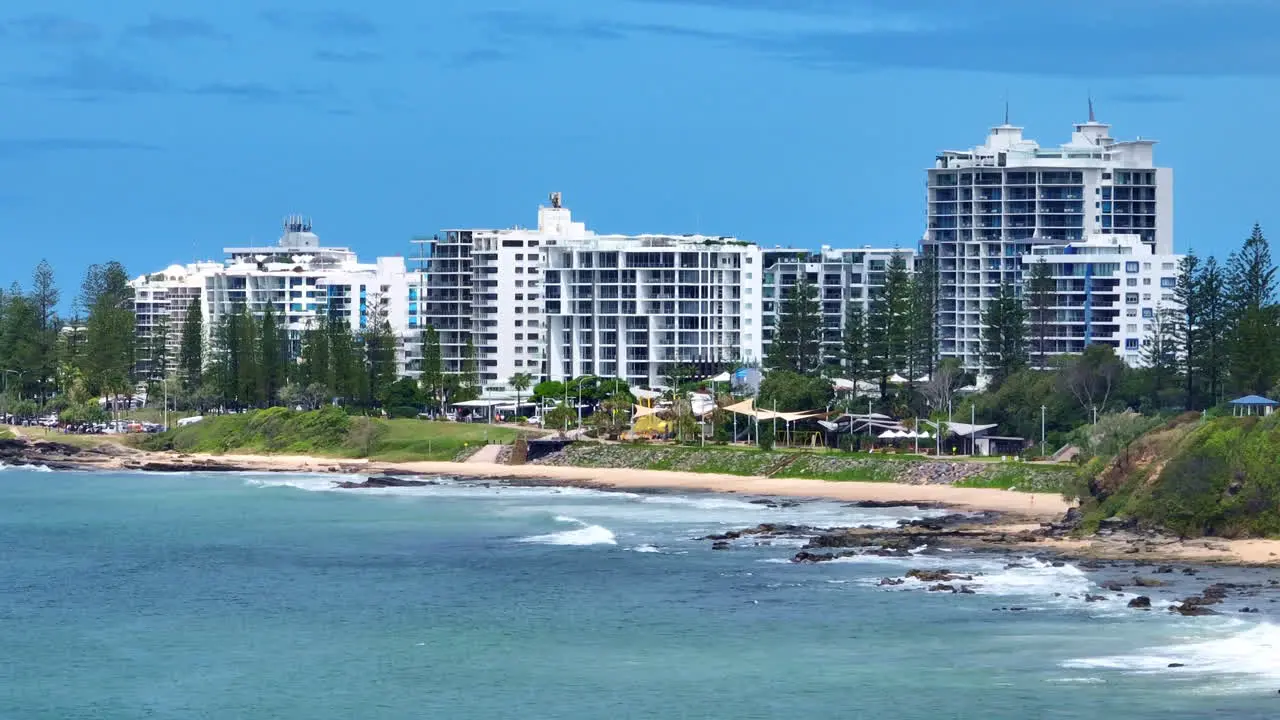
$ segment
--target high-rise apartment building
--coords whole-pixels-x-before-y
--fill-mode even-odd
[[[1173,170],[1154,166],[1154,140],[1117,141],[1109,136],[1110,126],[1096,121],[1091,106],[1089,122],[1075,125],[1070,141],[1058,147],[1044,147],[1022,136],[1022,129],[1006,122],[992,129],[984,145],[963,151],[944,151],[927,173],[927,229],[922,242],[923,252],[936,257],[940,297],[938,320],[941,356],[959,358],[967,368],[982,371],[982,313],[1005,282],[1020,293],[1024,269],[1023,258],[1042,245],[1064,246],[1102,235],[1136,236],[1153,256],[1173,255]]]
[[[729,238],[688,235],[598,235],[573,218],[556,193],[548,206],[540,207],[536,228],[447,230],[429,240],[418,240],[427,247],[418,302],[418,326],[436,328],[445,372],[460,372],[469,341],[474,348],[478,372],[485,391],[502,391],[516,372],[555,379],[587,374],[624,378],[639,385],[660,385],[671,365],[704,361],[759,360],[759,251],[756,246]]]
[[[842,343],[844,320],[848,304],[857,303],[865,314],[869,309],[870,301],[884,284],[886,273],[895,256],[901,257],[908,273],[914,272],[917,254],[914,249],[886,248],[833,249],[825,245],[818,251],[783,249],[762,250],[763,279],[762,288],[763,354],[767,355],[784,301],[802,279],[815,288],[822,315],[824,361],[828,364],[838,364],[842,355]]]
[[[757,246],[724,237],[644,235],[640,236],[601,236],[572,240],[551,240],[543,252],[548,376],[554,380],[590,374],[606,377],[620,377],[641,388],[665,384],[674,366],[707,363],[753,362],[760,360],[760,252]]]
[[[1042,261],[1050,265],[1054,288],[1044,322],[1046,354],[1080,353],[1091,344],[1109,345],[1128,365],[1142,365],[1142,350],[1161,311],[1179,308],[1175,295],[1180,255],[1159,255],[1138,235],[1095,235],[1084,241],[1036,247],[1022,259],[1024,269]],[[1029,336],[1034,355],[1038,341],[1040,318],[1032,314]]]
[[[361,263],[349,248],[322,246],[310,223],[298,217],[287,218],[277,245],[225,248],[226,261],[171,266],[159,272],[141,276],[130,282],[135,298],[139,376],[152,379],[176,372],[181,335],[191,301],[199,300],[206,336],[225,318],[243,308],[257,318],[270,306],[290,345],[289,350],[295,358],[300,351],[303,333],[326,318],[347,322],[354,333],[366,328],[370,322],[385,319],[402,335],[409,324],[409,287],[419,284],[415,275],[407,271],[402,257],[378,258],[375,263]],[[406,360],[403,346],[398,352],[398,361],[403,370]]]

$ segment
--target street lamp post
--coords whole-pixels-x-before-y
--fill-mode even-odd
[[[975,405],[971,402],[971,418],[969,440],[970,438],[970,457],[976,455],[976,420]]]
[[[1045,429],[1046,425],[1045,421],[1046,405],[1041,405],[1041,440],[1042,450],[1041,455],[1042,457],[1046,456],[1046,436]]]

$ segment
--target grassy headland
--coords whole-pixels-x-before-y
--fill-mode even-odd
[[[520,432],[513,429],[483,425],[426,421],[411,419],[386,419],[352,416],[337,407],[308,412],[296,412],[281,407],[249,413],[207,417],[201,421],[156,435],[137,437],[136,444],[145,450],[168,450],[187,453],[238,454],[289,454],[349,458],[365,458],[389,462],[453,460],[465,451],[487,443],[511,443]]]
[[[1143,526],[1163,528],[1187,537],[1216,536],[1229,538],[1280,537],[1280,416],[1203,419],[1191,412],[1138,437],[1109,461],[1094,461],[1093,467],[1085,467],[1077,491],[1082,499],[1086,529],[1095,529],[1104,518],[1128,518]]]

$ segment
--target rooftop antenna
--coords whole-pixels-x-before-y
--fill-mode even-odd
[[[1088,119],[1090,123],[1095,123],[1096,119],[1092,97],[1090,92],[1088,99]]]
[[[1010,123],[1010,119],[1009,102],[1007,97],[1005,101],[1004,114],[1004,125],[1009,127]]]

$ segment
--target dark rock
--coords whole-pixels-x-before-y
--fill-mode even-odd
[[[928,508],[937,507],[937,505],[932,503],[916,503],[901,501],[886,501],[866,500],[846,504],[845,507],[849,507],[875,509],[892,508],[909,507],[915,507]]]
[[[1061,568],[1066,566],[1066,563],[1063,561],[1053,561],[1051,564],[1052,567],[1057,568]]]
[[[1185,667],[1185,664],[1181,663],[1173,662],[1175,663],[1169,663],[1167,667],[1170,668],[1178,668]]]
[[[712,544],[712,550],[727,550],[731,548],[731,544],[727,541],[717,541]]]
[[[1114,517],[1104,519],[1099,522],[1099,533],[1122,531],[1131,531],[1137,529],[1137,522],[1135,518],[1121,517]]]
[[[1174,568],[1171,566],[1161,566],[1154,571],[1155,574],[1170,574],[1174,572]]]
[[[1245,607],[1240,610],[1240,613],[1255,614],[1260,612],[1257,608]]]
[[[1128,606],[1129,608],[1140,609],[1151,609],[1151,599],[1146,596],[1138,596],[1129,601]]]
[[[948,582],[958,580],[973,581],[972,575],[964,575],[954,574],[950,571],[945,569],[934,571],[913,569],[906,572],[906,577],[918,579],[923,582]]]
[[[1085,602],[1097,602],[1105,600],[1106,598],[1105,596],[1097,595],[1085,594]]]
[[[1151,578],[1136,576],[1133,579],[1133,584],[1138,587],[1161,587],[1167,584],[1165,582]]]
[[[1184,616],[1202,616],[1217,615],[1218,613],[1210,608],[1195,604],[1187,605],[1186,604],[1179,606],[1170,606],[1170,610]]]
[[[956,593],[957,589],[953,586],[948,584],[938,584],[928,588],[929,592],[947,592]]]
[[[1237,587],[1234,585],[1223,583],[1219,583],[1206,588],[1201,594],[1204,598],[1220,601],[1226,598],[1228,590]]]
[[[336,487],[347,489],[359,489],[405,487],[421,487],[439,485],[436,481],[411,480],[389,476],[368,477],[365,481],[359,483],[347,481],[335,482]]]
[[[956,591],[960,594],[976,594],[975,591],[968,586],[963,585]]]
[[[900,548],[891,548],[881,547],[866,552],[865,554],[883,557],[908,557],[912,555],[908,550]]]
[[[878,586],[899,586],[904,584],[905,580],[901,578],[889,578],[882,578],[878,583]]]
[[[1102,585],[1104,589],[1114,592],[1123,592],[1123,585],[1117,582],[1110,582]]]
[[[747,501],[751,504],[760,505],[773,509],[797,507],[800,503],[798,501],[786,500],[775,500],[766,498]]]
[[[839,557],[846,556],[844,553],[839,555],[832,553],[812,553],[802,550],[792,557],[791,562],[796,563],[808,564],[833,561]]]
[[[1198,574],[1198,570],[1189,567],[1182,570],[1182,574],[1188,576],[1193,576]]]

